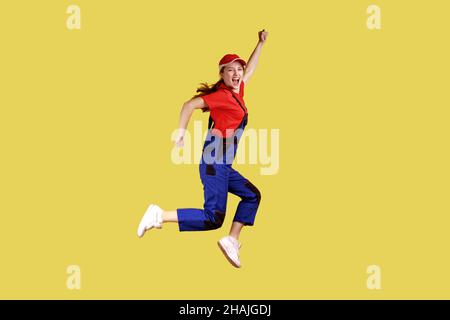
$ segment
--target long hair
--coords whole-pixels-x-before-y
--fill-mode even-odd
[[[208,83],[204,82],[205,83],[200,83],[200,87],[198,87],[196,91],[199,94],[194,95],[192,98],[192,99],[206,95],[210,94],[217,91],[219,89],[218,88],[223,81],[223,79],[220,79],[220,80],[213,84],[209,85]],[[210,110],[206,107],[201,109],[204,113],[205,112]]]
[[[207,83],[200,83],[200,87],[198,87],[196,91],[198,94],[195,95],[191,98],[194,98],[202,96],[207,95],[216,91],[217,91],[219,86],[223,81],[221,78],[219,81],[218,81],[214,84],[210,85]]]
[[[198,87],[196,91],[199,94],[194,95],[192,98],[192,99],[206,95],[210,94],[217,91],[221,83],[223,83],[223,79],[221,78],[215,83],[211,85],[205,82],[204,83],[200,83],[200,87]],[[202,108],[203,113],[204,112],[209,111],[209,109],[205,107],[206,108]],[[222,73],[224,69],[224,67],[223,66],[219,73]]]

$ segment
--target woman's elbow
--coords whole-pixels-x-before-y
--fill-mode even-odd
[[[192,111],[196,109],[201,109],[205,107],[205,105],[204,100],[198,97],[196,98],[195,98],[185,102],[183,106],[188,109]]]
[[[182,107],[182,111],[183,110],[187,112],[193,112],[195,108],[191,101],[191,100],[184,102]]]

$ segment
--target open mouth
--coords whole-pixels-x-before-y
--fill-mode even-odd
[[[240,78],[234,78],[233,77],[232,82],[234,86],[238,86],[239,84]]]

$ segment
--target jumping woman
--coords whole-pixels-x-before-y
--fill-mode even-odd
[[[268,32],[263,30],[258,33],[258,42],[247,63],[236,54],[227,54],[219,61],[219,70],[220,80],[213,85],[203,83],[197,90],[197,95],[183,104],[180,114],[179,129],[175,142],[178,147],[182,147],[184,134],[193,111],[197,109],[210,112],[208,132],[203,148],[199,169],[200,176],[204,192],[204,205],[202,209],[192,208],[180,208],[170,211],[163,210],[155,204],[150,204],[140,222],[137,232],[138,236],[142,237],[146,231],[155,228],[161,228],[164,222],[177,222],[180,231],[200,231],[217,229],[222,226],[225,216],[228,192],[241,198],[235,214],[229,235],[222,237],[218,242],[218,246],[232,265],[240,268],[239,250],[241,245],[238,239],[243,226],[253,226],[261,198],[261,193],[249,180],[245,178],[232,167],[239,139],[247,123],[248,114],[244,99],[244,87],[256,69],[262,48],[268,36]]]

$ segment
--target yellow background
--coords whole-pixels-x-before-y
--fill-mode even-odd
[[[0,298],[113,299],[335,299],[450,298],[449,221],[449,96],[448,1],[248,1],[227,4],[215,1],[56,1],[6,1],[0,3],[0,135],[1,139],[0,178],[1,247]],[[255,74],[245,89],[251,128],[280,129],[280,169],[276,176],[259,175],[260,165],[239,165],[239,170],[261,189],[262,199],[255,226],[242,231],[241,270],[230,267],[215,242],[228,231],[238,199],[230,194],[226,222],[220,230],[181,234],[175,224],[148,233],[141,240],[136,237],[136,228],[149,203],[158,203],[163,209],[203,206],[203,194],[196,164],[175,166],[170,159],[172,144],[170,134],[177,126],[181,105],[192,96],[199,82],[217,80],[217,62],[225,53],[234,52],[248,59],[257,41],[257,31],[265,28],[270,33]],[[382,268],[382,290],[367,290],[367,266],[375,264]],[[371,4],[381,6],[382,30],[367,30],[367,7]],[[68,5],[77,4],[81,10],[81,30],[67,30]],[[68,265],[81,266],[81,290],[67,290]],[[203,120],[206,127],[207,115],[197,111],[191,120]]]

